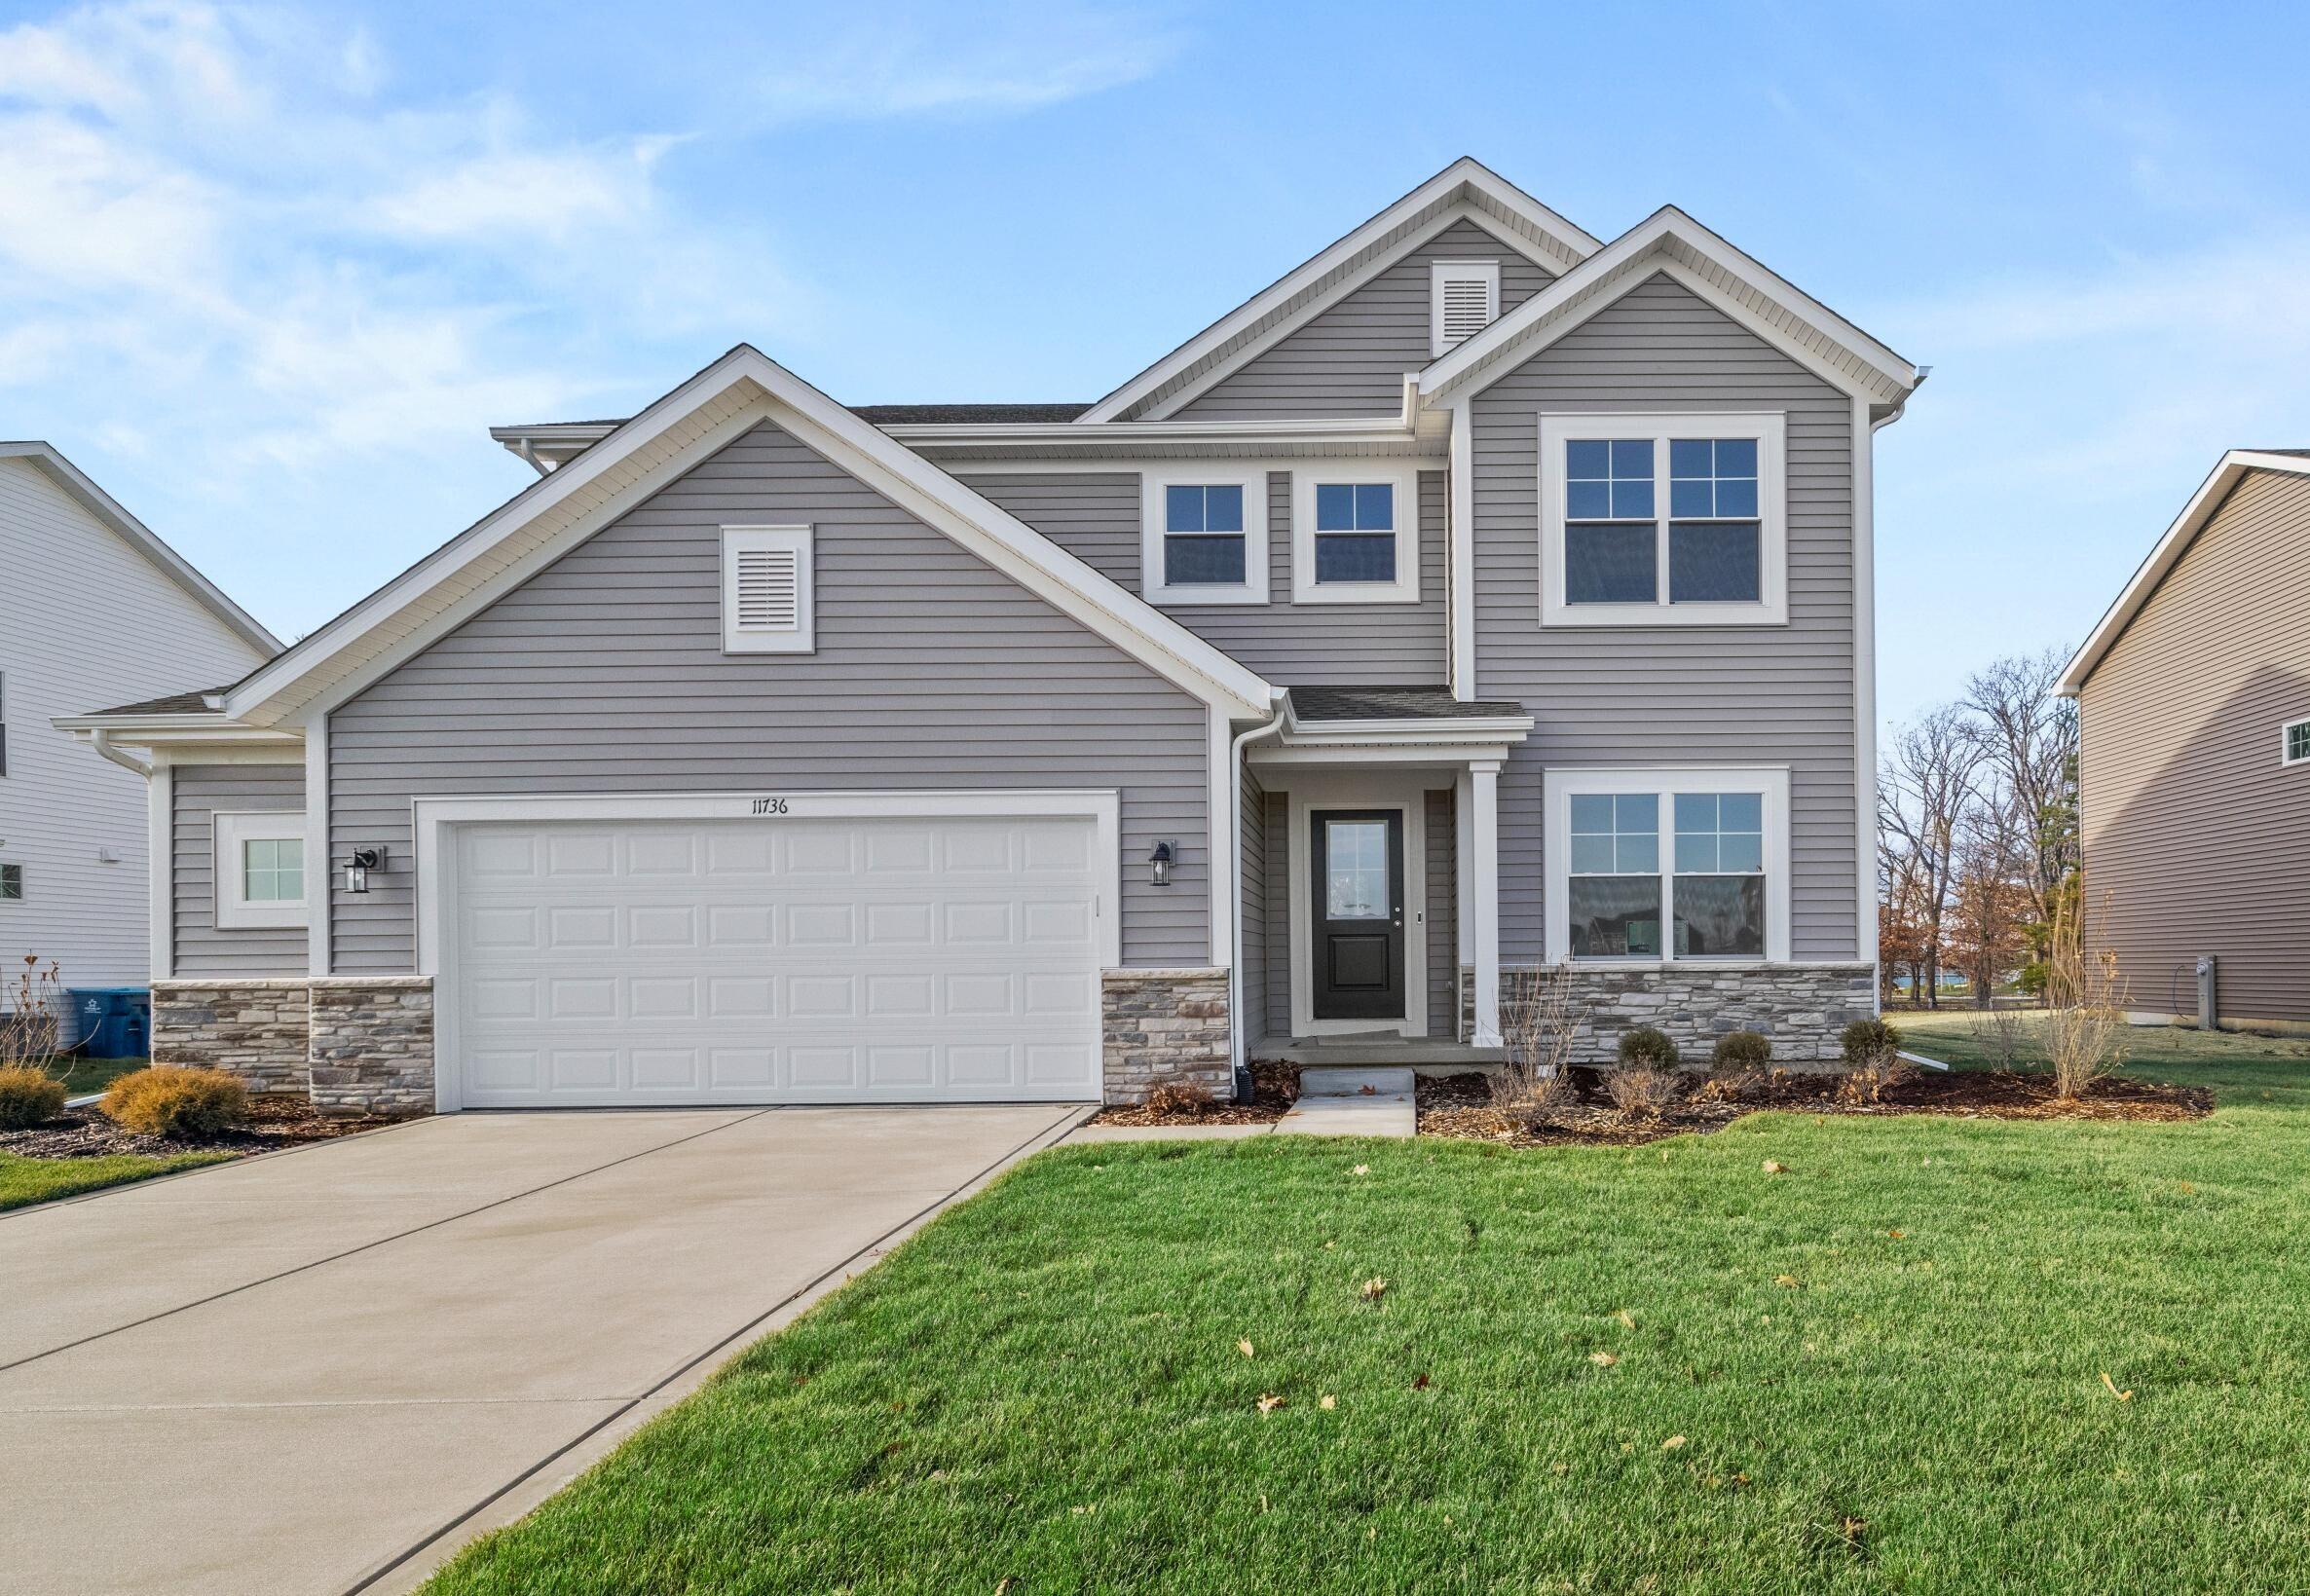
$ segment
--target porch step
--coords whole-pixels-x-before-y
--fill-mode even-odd
[[[1299,1080],[1300,1097],[1336,1097],[1407,1096],[1414,1091],[1414,1070],[1407,1065],[1391,1067],[1318,1067],[1303,1069]]]

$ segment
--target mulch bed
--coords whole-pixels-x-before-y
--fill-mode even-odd
[[[247,1124],[207,1136],[151,1136],[132,1133],[116,1125],[93,1105],[64,1111],[60,1116],[28,1129],[0,1132],[0,1152],[40,1159],[68,1159],[129,1154],[161,1156],[191,1152],[228,1152],[245,1156],[341,1136],[395,1122],[382,1118],[323,1118],[307,1101],[280,1095],[251,1097]]]
[[[1212,1102],[1167,1110],[1143,1104],[1106,1107],[1093,1117],[1089,1124],[1137,1127],[1263,1124],[1281,1119],[1298,1096],[1298,1066],[1277,1063],[1255,1063],[1250,1066],[1254,1095],[1249,1103]]]
[[[1885,1090],[1880,1101],[1848,1101],[1841,1095],[1842,1075],[1781,1072],[1746,1084],[1736,1095],[1705,1086],[1687,1092],[1658,1118],[1635,1121],[1621,1116],[1605,1095],[1599,1071],[1574,1068],[1578,1101],[1536,1130],[1516,1126],[1492,1105],[1486,1075],[1475,1072],[1417,1080],[1416,1097],[1419,1133],[1491,1140],[1520,1146],[1578,1144],[1634,1145],[1671,1135],[1712,1132],[1746,1113],[1774,1109],[1844,1115],[1933,1114],[1959,1118],[2019,1120],[2183,1121],[2205,1116],[2215,1106],[2210,1091],[2118,1078],[2096,1083],[2080,1100],[2056,1099],[2048,1077],[2000,1071],[1921,1072]]]

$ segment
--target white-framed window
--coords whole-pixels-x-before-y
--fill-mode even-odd
[[[1778,625],[1786,621],[1785,417],[1779,413],[1663,415],[1544,415],[1540,422],[1541,622],[1545,625]]]
[[[212,815],[216,924],[221,930],[301,927],[308,923],[308,886],[305,868],[305,814],[294,812],[218,812]]]
[[[0,903],[21,902],[24,897],[23,866],[16,863],[0,863]]]
[[[1432,356],[1438,356],[1484,329],[1499,314],[1500,262],[1493,259],[1455,259],[1432,261]]]
[[[2300,720],[2286,724],[2282,730],[2282,763],[2288,765],[2310,762],[2310,720]]]
[[[725,653],[814,652],[813,530],[806,526],[726,526],[722,529],[722,603],[723,646]]]
[[[1789,777],[1785,766],[1679,769],[1551,768],[1545,773],[1546,946],[1550,962],[1600,963],[1786,961],[1789,957]]]
[[[1266,604],[1269,594],[1267,474],[1264,467],[1247,469],[1236,465],[1196,464],[1146,470],[1142,475],[1142,597],[1164,606]]]
[[[1323,464],[1295,471],[1292,520],[1294,603],[1412,603],[1420,598],[1418,473],[1415,467],[1360,466]]]

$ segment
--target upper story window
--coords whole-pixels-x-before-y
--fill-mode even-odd
[[[1786,621],[1785,422],[1780,414],[1666,416],[1545,415],[1541,422],[1541,618],[1544,625],[1775,624]]]
[[[1264,604],[1268,598],[1266,476],[1264,468],[1247,470],[1205,465],[1148,470],[1142,480],[1142,596],[1166,606]]]
[[[726,526],[722,528],[722,615],[723,649],[725,653],[814,652],[814,537],[808,526]]]
[[[1787,959],[1788,949],[1787,771],[1768,767],[1689,771],[1548,769],[1545,845],[1547,956],[1551,961],[1628,960]]]
[[[2289,765],[2310,761],[2310,719],[2288,724],[2283,730],[2283,752],[2282,762]]]
[[[1418,487],[1416,470],[1392,467],[1357,468],[1326,466],[1296,472],[1293,511],[1293,603],[1405,603],[1419,600]]]
[[[214,918],[219,929],[294,928],[308,923],[305,861],[305,817],[302,811],[218,812],[212,815],[215,896]]]
[[[1438,260],[1432,263],[1432,356],[1439,356],[1488,326],[1498,316],[1500,273],[1497,260]]]
[[[0,902],[18,902],[23,900],[24,894],[23,872],[21,864],[0,864]]]

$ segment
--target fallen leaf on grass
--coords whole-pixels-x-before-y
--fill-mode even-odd
[[[1619,1311],[1615,1317],[1628,1329],[1634,1330],[1637,1326],[1630,1311],[1623,1309]]]
[[[1666,1451],[1681,1449],[1687,1444],[1687,1437],[1681,1434],[1677,1434],[1669,1437],[1662,1442],[1662,1450]]]
[[[1388,1283],[1385,1279],[1375,1277],[1363,1282],[1360,1288],[1361,1298],[1366,1301],[1376,1301],[1385,1294],[1388,1288]]]
[[[1763,1166],[1763,1171],[1769,1174],[1778,1174],[1787,1172],[1787,1167],[1776,1161],[1770,1160],[1765,1160]]]
[[[1238,1340],[1237,1347],[1240,1353],[1247,1358],[1254,1357],[1254,1351],[1253,1344],[1246,1337]]]
[[[1788,1274],[1782,1274],[1774,1276],[1774,1283],[1778,1286],[1786,1288],[1797,1288],[1801,1283],[1797,1278]]]
[[[1366,1176],[1369,1172],[1369,1165],[1357,1165],[1351,1172],[1356,1176]]]
[[[2129,1402],[2136,1392],[2132,1390],[2119,1391],[2108,1372],[2104,1371],[2101,1376],[2102,1383],[2114,1398],[2122,1402]]]
[[[1411,1389],[1416,1391],[1428,1389],[1431,1383],[1430,1376],[1426,1373],[1421,1373],[1414,1381]]]
[[[1285,1405],[1285,1397],[1275,1393],[1263,1393],[1257,1400],[1257,1409],[1264,1416]]]
[[[1097,1507],[1094,1503],[1072,1506],[1069,1513],[1079,1516],[1096,1514]]]
[[[1589,1360],[1594,1364],[1600,1367],[1609,1367],[1617,1364],[1619,1359],[1616,1355],[1608,1351],[1596,1351],[1589,1355]]]
[[[1335,1410],[1337,1405],[1336,1395],[1331,1394],[1324,1394],[1320,1397],[1319,1405],[1321,1409],[1327,1411]]]
[[[1905,1232],[1898,1228],[1889,1230],[1887,1234],[1890,1239],[1898,1240],[1905,1239]]]
[[[1569,1473],[1569,1464],[1559,1460],[1551,1465],[1551,1473],[1559,1476]]]
[[[993,1596],[1009,1596],[1017,1582],[1014,1577],[1005,1577],[995,1585]]]

